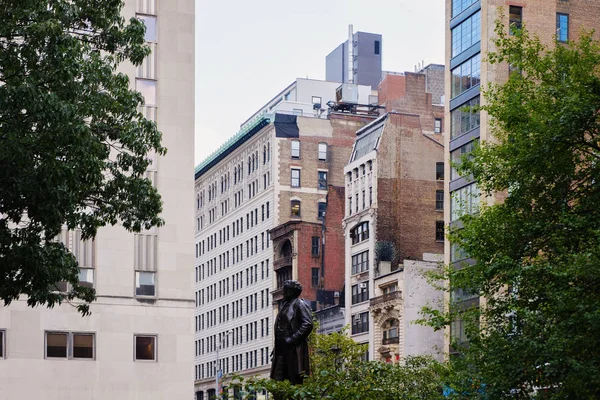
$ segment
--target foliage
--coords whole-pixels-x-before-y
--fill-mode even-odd
[[[383,241],[378,241],[375,245],[375,253],[377,261],[392,262],[396,257],[396,251],[395,246],[393,242]]]
[[[440,327],[460,317],[466,324],[469,343],[453,361],[457,373],[453,388],[460,398],[547,398],[593,399],[600,393],[600,205],[600,120],[600,46],[589,33],[583,33],[579,40],[548,47],[523,29],[510,36],[501,22],[496,22],[495,52],[488,55],[489,63],[516,70],[506,84],[491,84],[484,92],[486,103],[480,108],[489,114],[494,140],[484,143],[457,166],[462,176],[472,176],[483,193],[496,199],[495,204],[482,207],[478,215],[464,215],[460,225],[450,229],[449,239],[468,253],[475,264],[447,270],[451,291],[463,290],[483,296],[485,303],[481,308],[464,311],[456,303],[447,314],[431,312],[431,324]]]
[[[99,227],[119,223],[129,230],[136,231],[163,223],[158,216],[162,209],[161,197],[144,174],[149,164],[147,152],[165,153],[156,124],[145,119],[137,109],[143,100],[141,94],[130,90],[128,77],[116,70],[123,61],[139,65],[150,52],[144,42],[144,24],[136,19],[126,22],[121,16],[122,0],[10,0],[2,2],[0,22],[0,297],[6,305],[26,294],[28,306],[44,305],[51,307],[64,301],[78,300],[77,308],[84,315],[89,312],[89,303],[95,299],[95,290],[78,285],[78,269],[76,259],[55,239],[64,224],[70,229],[81,229],[83,239],[94,238]],[[68,293],[57,292],[55,283],[67,280],[74,289]]]
[[[238,376],[233,377],[226,385],[243,387],[245,393],[264,390],[288,400],[310,399],[319,400],[323,399],[344,400],[355,399],[365,400],[432,399],[441,398],[443,380],[449,372],[444,365],[427,356],[411,357],[400,364],[390,364],[377,361],[363,361],[366,346],[357,344],[343,332],[328,335],[312,333],[310,338],[312,353],[312,374],[305,378],[303,385],[293,386],[287,381],[277,382],[269,379],[253,378],[245,380]],[[254,396],[248,395],[244,398],[250,399]]]

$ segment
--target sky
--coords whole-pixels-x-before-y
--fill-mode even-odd
[[[382,58],[383,70],[398,71],[413,71],[418,62],[444,64],[445,0],[439,0],[295,0],[196,0],[196,17],[195,160],[197,165],[238,131],[241,123],[297,78],[325,79],[325,56],[347,38],[349,24],[353,24],[354,30],[382,34]]]

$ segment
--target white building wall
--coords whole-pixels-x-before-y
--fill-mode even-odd
[[[194,164],[194,1],[186,0],[155,4],[154,0],[127,0],[123,14],[127,20],[138,12],[157,16],[157,43],[152,45],[156,62],[152,77],[157,83],[156,107],[145,109],[146,115],[156,120],[163,135],[163,144],[169,152],[150,168],[156,171],[157,185],[162,197],[164,226],[145,233],[157,235],[156,297],[143,299],[135,298],[134,235],[117,226],[100,229],[96,239],[95,285],[99,299],[91,305],[92,316],[82,318],[69,303],[53,309],[27,307],[24,298],[0,310],[0,329],[6,332],[6,357],[0,360],[0,399],[5,400],[45,398],[58,400],[103,399],[184,399],[193,396],[193,352],[193,298],[191,266],[193,262],[193,181],[190,172]],[[47,331],[94,333],[95,358],[85,360],[45,358],[45,335]],[[156,335],[157,357],[156,361],[134,361],[134,334]],[[133,86],[140,71],[132,66],[123,66],[122,71],[129,75]]]

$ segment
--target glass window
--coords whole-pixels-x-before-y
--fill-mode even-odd
[[[513,35],[515,31],[522,28],[522,7],[518,6],[510,6],[509,9],[509,26],[510,34]]]
[[[296,140],[292,140],[294,141],[291,141],[291,156],[292,158],[299,159],[300,157],[300,141]]]
[[[94,334],[88,333],[73,333],[73,358],[92,359],[94,358]]]
[[[452,17],[455,17],[471,5],[477,1],[478,0],[452,0]]]
[[[314,258],[315,257],[319,255],[319,249],[320,237],[316,236],[313,236],[311,239],[311,254]]]
[[[323,171],[318,171],[318,189],[321,190],[327,190],[328,185],[327,184],[327,172]]]
[[[79,285],[91,288],[94,286],[94,271],[95,270],[91,269],[80,268],[79,271],[78,277],[79,281]]]
[[[157,106],[157,99],[156,86],[157,82],[153,80],[136,78],[136,90],[141,93],[144,99],[144,106]]]
[[[357,334],[367,332],[369,331],[369,312],[363,312],[363,313],[352,315],[352,334]]]
[[[352,286],[352,304],[355,304],[370,300],[369,299],[369,295],[368,282],[362,282]]]
[[[434,121],[434,133],[438,134],[442,132],[442,119],[440,119],[436,118]]]
[[[368,221],[365,221],[354,227],[350,232],[350,236],[352,240],[353,245],[361,242],[368,239],[369,237],[369,225]]]
[[[469,258],[469,254],[457,244],[452,244],[450,250],[450,260],[451,262],[455,262]]]
[[[392,342],[397,342],[398,336],[399,323],[398,319],[389,319],[384,323],[383,330],[383,344],[388,344]]]
[[[68,333],[64,332],[46,332],[46,358],[67,358]]]
[[[455,191],[451,193],[451,221],[455,221],[465,214],[473,214],[477,212],[479,208],[480,194],[479,190],[476,184],[474,183]]]
[[[321,161],[323,161],[327,160],[327,144],[325,143],[319,143],[318,146],[318,159]]]
[[[156,273],[148,271],[135,271],[136,284],[136,288],[135,292],[136,296],[155,296],[155,277]]]
[[[315,286],[319,286],[319,268],[312,268],[311,271],[311,285],[317,287]]]
[[[559,42],[568,42],[569,22],[569,15],[567,14],[557,13],[556,22],[556,37]]]
[[[374,54],[376,55],[380,55],[380,41],[376,40],[374,42]]]
[[[436,190],[436,210],[439,211],[443,211],[444,205],[444,190]]]
[[[4,355],[5,349],[5,332],[4,330],[0,330],[0,359],[4,359],[5,357],[5,353]]]
[[[150,42],[157,42],[156,18],[155,16],[145,15],[137,15],[138,19],[140,19],[144,24],[146,28],[144,36],[145,41]]]
[[[452,57],[455,57],[475,44],[481,41],[481,12],[479,11],[454,28],[451,33],[452,37]]]
[[[457,96],[480,83],[480,69],[481,57],[479,53],[452,70],[451,77],[451,94],[452,98]]]
[[[301,215],[301,202],[298,200],[292,200],[291,203],[291,213],[292,217],[300,217]]]
[[[436,221],[436,241],[441,241],[443,242],[445,237],[444,226],[444,221]]]
[[[451,180],[458,179],[460,177],[454,165],[457,165],[461,163],[464,156],[472,152],[480,140],[477,139],[471,142],[470,142],[451,152],[451,156],[450,154],[452,164],[451,171]]]
[[[369,270],[369,263],[368,250],[363,252],[356,254],[352,256],[352,275],[360,273]]]
[[[479,96],[465,103],[451,112],[451,139],[454,139],[480,126],[480,113],[478,108],[479,104]]]
[[[311,101],[313,105],[314,104],[321,105],[322,103],[322,98],[318,96],[312,96],[312,97]]]
[[[326,205],[328,205],[324,202],[319,202],[318,205],[318,219],[320,220],[324,219],[326,211]]]
[[[155,361],[157,357],[156,348],[156,336],[149,336],[135,335],[135,349],[134,360],[144,360]]]
[[[301,175],[300,174],[300,170],[298,169],[291,169],[291,187],[300,187],[301,182],[300,179]]]
[[[444,180],[444,163],[442,162],[437,162],[436,165],[436,180]]]

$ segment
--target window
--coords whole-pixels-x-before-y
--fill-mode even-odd
[[[451,180],[458,179],[460,177],[455,166],[454,165],[458,166],[462,161],[464,156],[470,157],[468,155],[473,151],[475,147],[479,142],[478,138],[477,140],[470,142],[451,152],[450,156],[452,164],[451,171]]]
[[[436,180],[444,180],[444,163],[442,162],[437,162],[436,165]]]
[[[291,187],[300,187],[301,183],[300,176],[300,169],[291,169]]]
[[[382,344],[384,345],[398,342],[399,319],[389,319],[384,323],[383,328],[383,340]]]
[[[374,54],[376,55],[380,55],[380,41],[376,40],[375,42],[374,40]]]
[[[327,190],[328,185],[327,184],[327,172],[323,171],[318,171],[318,189],[321,190]]]
[[[323,202],[319,202],[318,205],[318,218],[319,220],[323,220],[325,217],[326,213],[326,209],[327,203]]]
[[[450,260],[451,262],[455,262],[463,260],[469,258],[469,254],[466,251],[456,244],[452,244],[450,250]]]
[[[148,271],[136,271],[135,273],[136,287],[135,292],[136,296],[155,296],[156,292],[155,287],[155,277],[156,273]]]
[[[136,78],[136,90],[141,93],[144,99],[144,106],[157,106],[157,101],[156,86],[157,82],[154,80]]]
[[[318,146],[318,159],[321,161],[326,161],[327,159],[327,144],[325,143],[319,143]]]
[[[319,286],[319,268],[312,268],[311,271],[311,285],[315,287]]]
[[[352,275],[360,273],[369,270],[368,250],[363,252],[362,252],[352,256],[352,272],[351,270]]]
[[[352,318],[352,334],[357,334],[367,332],[369,331],[369,316],[367,311],[362,313],[353,315]]]
[[[384,295],[390,294],[395,292],[399,289],[398,288],[397,284],[393,284],[381,288]]]
[[[300,217],[301,215],[301,202],[298,200],[292,200],[291,203],[291,216],[294,217]]]
[[[0,359],[4,359],[5,357],[5,332],[4,330],[0,330]]]
[[[562,42],[568,42],[569,20],[569,15],[567,14],[557,13],[556,18],[556,33],[557,41]]]
[[[473,87],[479,85],[480,81],[481,55],[478,54],[458,66],[451,71],[451,97],[453,98]]]
[[[156,21],[156,17],[148,15],[137,15],[137,18],[143,22],[145,26],[145,31],[144,38],[146,42],[156,42],[157,40]]]
[[[436,118],[434,121],[434,133],[438,134],[442,132],[442,119],[440,119]]]
[[[436,234],[435,232],[436,241],[440,241],[443,242],[444,240],[445,235],[444,234],[444,221],[436,221]]]
[[[350,236],[352,240],[353,245],[361,242],[368,239],[369,237],[369,225],[368,221],[366,221],[359,224],[353,228],[350,232]]]
[[[93,288],[94,284],[94,269],[86,268],[80,268],[78,273],[79,285],[90,288]]]
[[[476,184],[471,184],[467,186],[455,191],[451,195],[451,221],[455,221],[465,214],[472,214],[477,212],[479,208],[480,193]]]
[[[48,358],[88,359],[95,359],[95,333],[63,332],[45,332],[45,339],[46,350],[45,357]]]
[[[479,11],[465,20],[453,29],[451,33],[452,37],[452,57],[455,57],[468,49],[481,40],[481,12]]]
[[[516,6],[510,6],[509,9],[509,30],[511,35],[515,35],[514,34],[516,30],[520,30],[522,27],[522,7]]]
[[[451,130],[450,134],[452,140],[480,126],[480,115],[478,107],[479,105],[479,96],[465,103],[451,112]]]
[[[352,286],[352,304],[355,304],[363,302],[369,300],[369,297],[368,282],[362,282]]]
[[[452,17],[456,16],[466,9],[471,5],[477,1],[478,0],[452,0]]]
[[[311,239],[311,254],[313,257],[317,257],[319,254],[319,250],[320,244],[319,246],[320,241],[320,237],[316,236],[313,236]]]
[[[135,347],[134,360],[151,361],[156,361],[157,357],[156,341],[157,337],[152,335],[135,335],[134,338],[135,343]]]
[[[291,158],[298,159],[300,158],[300,141],[296,140],[292,140],[294,141],[291,141]]]
[[[349,215],[352,215],[352,196],[350,196],[349,198],[348,196],[349,211]]]
[[[439,211],[443,211],[444,205],[444,191],[442,190],[436,190],[436,210]]]
[[[318,96],[312,96],[312,97],[311,101],[314,106],[315,104],[320,106],[322,103],[322,98]]]

